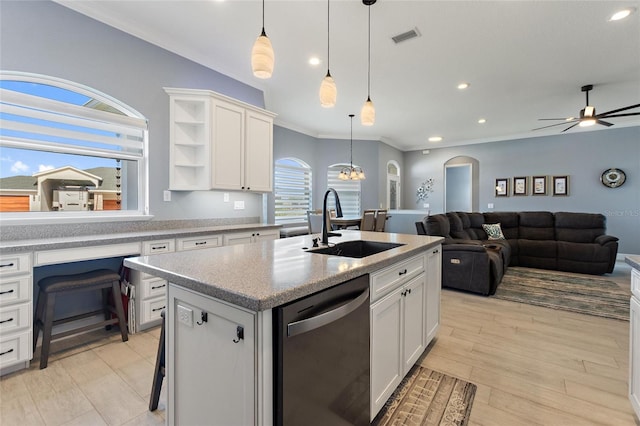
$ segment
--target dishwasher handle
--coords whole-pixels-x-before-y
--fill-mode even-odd
[[[369,297],[369,290],[367,287],[359,296],[336,308],[313,317],[287,324],[287,336],[292,337],[321,327],[344,317],[362,305]]]

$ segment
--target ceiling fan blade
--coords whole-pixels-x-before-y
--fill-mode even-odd
[[[607,127],[613,126],[613,123],[611,123],[598,119],[596,121],[597,124],[603,125]]]
[[[566,125],[567,124],[566,120],[565,122],[559,123],[554,124],[541,127],[532,129],[532,131],[544,129],[548,128],[562,125]],[[574,121],[576,121],[575,119]]]
[[[561,131],[564,132],[565,132],[578,125],[579,123],[580,122],[576,122],[576,123],[570,126],[563,130]]]
[[[640,115],[640,112],[636,113],[632,113],[616,114],[608,115],[600,114],[595,117],[597,118],[607,118],[616,117],[635,116]]]
[[[559,121],[560,120],[565,121],[567,120],[566,116],[565,118],[539,118],[538,121],[551,120]]]
[[[616,109],[608,111],[603,113],[597,114],[597,116],[603,116],[631,109],[640,107],[640,104],[636,104],[634,105],[633,105]]]

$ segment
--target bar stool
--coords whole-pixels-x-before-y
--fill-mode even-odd
[[[43,278],[38,282],[39,293],[33,326],[33,351],[35,352],[40,330],[42,330],[43,334],[40,365],[40,370],[47,367],[51,341],[74,334],[107,326],[118,322],[123,342],[128,340],[126,320],[123,307],[120,289],[120,275],[112,270],[104,269],[99,269],[80,274],[55,276]],[[61,319],[54,320],[54,309],[57,295],[68,295],[83,291],[94,291],[102,289],[102,299],[103,305],[102,309]],[[52,326],[94,316],[102,312],[106,320],[52,335]],[[110,290],[113,297],[113,306],[109,305],[108,295]],[[111,312],[116,313],[116,318],[112,318]]]
[[[153,411],[157,410],[161,390],[164,376],[165,378],[165,309],[161,313],[162,321],[160,337],[154,373],[152,388],[149,405],[149,411]]]

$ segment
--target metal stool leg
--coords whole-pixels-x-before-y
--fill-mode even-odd
[[[120,290],[120,281],[114,281],[112,285],[112,293],[114,301],[114,305],[116,312],[123,342],[128,341],[128,334],[126,320],[125,316],[122,302],[122,298]]]
[[[153,411],[157,409],[164,376],[165,376],[165,312],[162,310],[162,323],[159,343],[154,374],[149,406],[149,411]]]
[[[40,369],[47,368],[52,332],[56,294],[45,294],[45,298],[44,302],[45,308],[44,318],[42,318],[43,324],[43,336],[41,352]]]

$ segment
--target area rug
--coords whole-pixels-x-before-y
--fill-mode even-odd
[[[573,274],[520,267],[510,267],[505,274],[494,296],[496,298],[596,316],[629,321],[629,304],[630,292],[623,289],[615,283],[606,279],[598,277],[586,277]]]
[[[445,425],[449,426],[460,425],[467,425],[477,386],[473,384],[421,366],[416,364],[401,383],[371,424],[377,426],[400,425]]]

